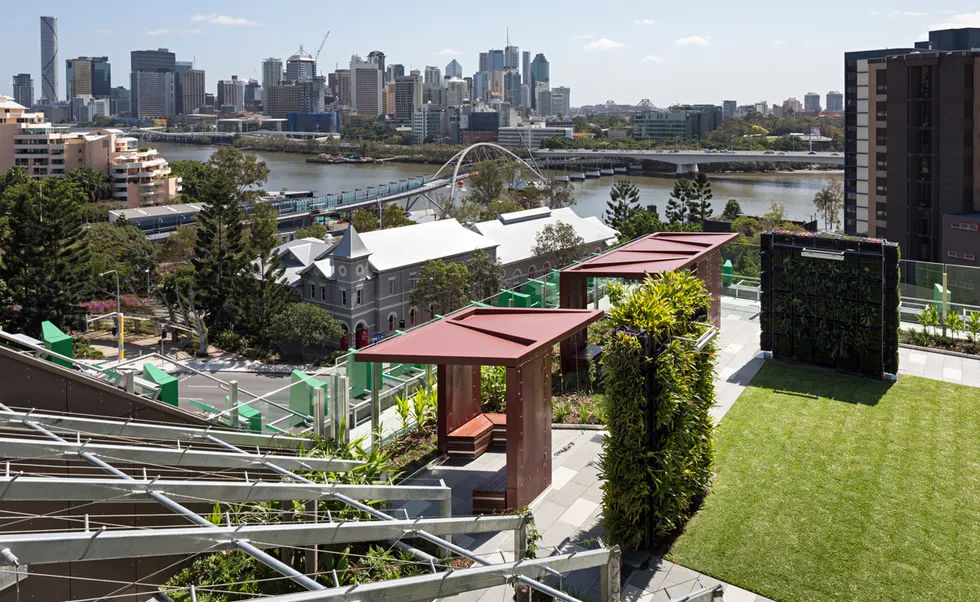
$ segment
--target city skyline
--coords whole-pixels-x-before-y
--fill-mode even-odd
[[[701,5],[705,12],[696,21],[678,7],[656,8],[628,0],[609,13],[597,14],[587,6],[555,15],[544,8],[526,7],[520,17],[482,13],[478,7],[446,15],[433,32],[399,26],[397,21],[374,22],[379,11],[364,12],[345,6],[318,9],[324,18],[292,19],[289,13],[272,14],[259,2],[212,2],[205,11],[199,3],[174,0],[166,14],[142,25],[113,28],[112,22],[73,5],[47,1],[11,7],[0,29],[11,50],[0,68],[0,91],[10,95],[13,75],[30,72],[38,89],[41,81],[38,17],[45,15],[59,17],[59,56],[108,56],[117,74],[129,73],[129,52],[164,47],[208,73],[209,86],[234,74],[243,79],[261,79],[261,60],[267,56],[288,57],[303,44],[306,51],[314,54],[328,28],[331,32],[318,63],[322,74],[347,65],[351,55],[383,50],[389,62],[420,70],[430,65],[443,69],[455,58],[468,77],[478,70],[479,52],[505,48],[509,26],[510,43],[524,51],[545,54],[552,66],[551,83],[575,89],[575,105],[600,104],[608,100],[634,104],[646,97],[659,107],[677,103],[719,103],[728,98],[746,105],[764,100],[771,104],[812,91],[822,94],[843,88],[842,53],[856,48],[898,46],[934,28],[980,25],[980,13],[953,1],[928,12],[913,5],[855,9],[852,4],[831,0],[804,20],[798,14],[774,15],[767,4],[768,13],[753,13],[753,4],[734,6],[717,3]],[[479,11],[480,32],[473,32],[473,17]],[[59,81],[58,98],[65,98],[65,81]],[[851,17],[843,22],[839,18],[845,8]]]

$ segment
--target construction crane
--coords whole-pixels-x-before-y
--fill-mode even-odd
[[[327,31],[314,57],[314,61],[318,61],[319,56],[330,34],[330,31]]]

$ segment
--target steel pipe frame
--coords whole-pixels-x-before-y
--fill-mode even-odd
[[[125,499],[127,503],[152,501],[142,496],[152,491],[187,500],[218,500],[225,502],[302,501],[322,499],[338,492],[355,499],[395,501],[429,500],[444,503],[451,502],[452,490],[444,485],[422,486],[315,484],[261,481],[209,481],[161,479],[126,481],[104,478],[77,478],[28,477],[15,475],[0,478],[0,501],[60,501],[83,502],[102,499],[109,499],[128,494],[135,497]]]
[[[15,426],[27,419],[48,427],[78,431],[95,434],[121,437],[184,440],[201,440],[205,434],[214,434],[230,442],[240,445],[284,448],[295,449],[311,445],[311,441],[305,438],[285,436],[281,434],[264,435],[214,428],[199,428],[130,421],[118,421],[28,412],[0,411],[0,422]]]
[[[260,549],[284,546],[303,547],[395,539],[412,535],[423,529],[438,535],[492,533],[517,530],[522,525],[522,516],[481,516],[454,518],[423,518],[411,520],[344,521],[340,522],[246,525],[207,528],[195,527],[156,529],[73,531],[0,535],[0,549],[7,550],[17,561],[17,565],[27,565],[201,553],[236,548],[240,542],[247,542]],[[12,566],[9,554],[0,564]]]
[[[68,456],[77,455],[84,451],[92,454],[134,462],[180,467],[205,468],[233,468],[248,469],[261,465],[262,461],[270,458],[296,470],[312,470],[328,472],[346,472],[362,465],[360,461],[305,457],[292,457],[267,454],[261,455],[245,452],[241,454],[186,448],[143,447],[124,445],[75,443],[66,441],[0,438],[0,453],[7,458],[49,458],[53,453]]]

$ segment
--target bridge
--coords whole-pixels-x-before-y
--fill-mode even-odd
[[[542,149],[533,151],[535,157],[543,159],[566,159],[599,164],[617,160],[655,161],[677,165],[677,174],[684,175],[698,172],[698,164],[743,162],[748,163],[798,163],[832,165],[844,165],[844,153],[834,152],[781,151],[741,151],[691,150],[618,150],[610,149],[578,150],[561,150]]]

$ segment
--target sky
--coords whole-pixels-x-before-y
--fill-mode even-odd
[[[264,56],[287,58],[302,46],[314,55],[328,29],[330,33],[319,59],[318,72],[325,73],[348,64],[351,56],[381,49],[388,64],[399,63],[422,71],[427,64],[443,68],[454,58],[460,62],[467,77],[477,70],[479,52],[505,46],[508,27],[511,43],[534,54],[543,53],[550,62],[552,86],[570,86],[572,106],[610,101],[631,105],[647,98],[659,107],[677,103],[719,103],[730,98],[744,105],[757,102],[780,103],[786,98],[843,89],[843,52],[851,50],[910,46],[933,28],[980,26],[980,6],[963,2],[933,2],[838,0],[794,4],[755,0],[701,0],[694,4],[614,0],[608,5],[590,0],[564,0],[556,10],[550,2],[508,3],[373,0],[369,3],[270,2],[250,0],[174,0],[149,4],[145,15],[139,15],[138,4],[128,3],[117,9],[96,10],[91,3],[39,0],[5,3],[0,28],[0,94],[12,94],[12,75],[24,72],[33,74],[36,99],[40,96],[40,15],[59,17],[59,94],[65,98],[64,60],[80,56],[109,56],[114,86],[128,86],[130,50],[167,48],[206,71],[207,90],[214,93],[218,79],[258,78]]]

